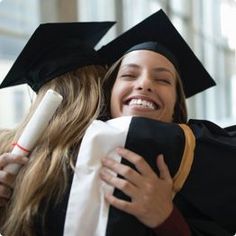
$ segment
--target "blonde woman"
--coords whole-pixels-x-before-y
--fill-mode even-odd
[[[37,92],[37,96],[26,118],[16,129],[1,132],[0,153],[4,153],[0,158],[0,167],[13,162],[24,164],[14,183],[14,190],[9,203],[1,213],[2,224],[0,232],[6,235],[30,235],[62,235],[68,195],[68,190],[73,174],[73,164],[76,158],[82,137],[90,122],[97,117],[101,110],[103,98],[101,91],[102,79],[106,71],[93,47],[114,23],[108,22],[92,23],[53,23],[40,25],[36,30],[19,56],[0,87],[5,87],[23,83],[27,83]],[[50,122],[46,130],[29,156],[29,161],[24,157],[15,157],[7,152],[11,151],[13,143],[18,140],[25,126],[48,89],[53,89],[64,97],[63,101]],[[1,174],[5,174],[5,182],[2,181],[3,191],[6,191],[6,201],[9,197],[15,176],[8,174],[1,170]]]

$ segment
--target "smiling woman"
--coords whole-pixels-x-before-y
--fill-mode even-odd
[[[82,142],[77,160],[66,216],[65,235],[104,235],[108,236],[125,235],[147,236],[154,235],[179,235],[183,236],[191,235],[190,230],[174,203],[173,197],[183,184],[176,187],[172,180],[173,173],[177,173],[179,164],[174,165],[182,159],[183,149],[175,150],[184,144],[183,132],[175,122],[186,123],[187,115],[185,103],[185,95],[189,97],[215,84],[213,80],[163,12],[159,11],[151,16],[99,50],[99,52],[110,64],[114,63],[106,75],[104,89],[106,93],[107,118],[117,118],[106,122],[94,121],[86,132]],[[177,135],[171,136],[166,129],[155,129],[155,124],[161,125],[161,121],[165,121],[164,126],[170,127],[170,132],[178,130]],[[183,158],[191,166],[192,155],[195,144],[193,140],[190,146],[189,158]],[[161,153],[164,154],[165,160],[172,160],[172,167],[169,171]],[[166,148],[167,152],[162,149],[163,145],[156,143],[161,140]],[[183,183],[189,172],[189,167],[188,170],[181,182]],[[88,214],[90,208],[94,210],[92,214]],[[117,147],[125,147],[119,148],[117,152],[113,151]],[[181,81],[185,84],[183,89]],[[135,116],[131,120],[129,116]],[[83,199],[77,198],[83,195]],[[168,151],[172,152],[169,156]],[[145,116],[141,118],[136,116]]]
[[[107,73],[105,88],[108,107],[108,117],[115,118],[122,116],[138,116],[155,119],[153,126],[142,126],[140,122],[135,128],[131,120],[132,132],[129,132],[124,145],[126,149],[117,152],[123,159],[110,161],[110,152],[102,163],[104,169],[101,174],[101,179],[110,186],[116,188],[113,194],[106,194],[106,200],[111,206],[109,216],[107,235],[143,235],[147,235],[151,227],[160,236],[160,229],[170,218],[172,222],[178,222],[171,217],[172,212],[178,207],[186,218],[192,231],[193,235],[200,235],[204,232],[210,232],[219,233],[211,235],[230,235],[229,232],[234,230],[232,218],[224,221],[220,219],[208,207],[219,204],[219,199],[210,204],[206,201],[201,202],[203,193],[201,189],[206,181],[212,183],[211,187],[214,188],[214,181],[210,180],[208,176],[201,175],[205,169],[205,163],[213,157],[215,162],[219,161],[213,168],[216,173],[220,162],[219,154],[222,150],[217,149],[217,153],[207,154],[214,151],[211,145],[202,145],[202,149],[196,148],[198,174],[199,178],[195,178],[195,172],[190,173],[191,179],[190,184],[185,185],[185,190],[178,194],[173,201],[170,189],[182,189],[172,186],[172,180],[162,157],[156,155],[163,153],[174,182],[173,165],[178,159],[176,150],[169,156],[162,148],[168,146],[166,150],[171,151],[182,146],[178,142],[183,140],[190,149],[182,160],[190,167],[193,160],[195,141],[188,143],[189,136],[183,137],[178,136],[171,141],[175,128],[179,129],[178,125],[172,123],[186,123],[187,115],[185,99],[214,85],[214,81],[162,11],[160,11],[125,33],[101,49],[100,53],[114,64]],[[211,124],[197,121],[191,128],[195,127],[194,132],[198,140],[213,143],[211,135],[218,138],[220,129]],[[172,229],[176,227],[166,226],[170,233],[162,235],[190,235],[183,223],[178,225],[180,229],[185,229],[185,233]],[[157,120],[167,122],[166,126],[170,127],[169,131],[154,128],[154,124]],[[152,167],[159,169],[159,175],[153,174],[153,170],[147,167],[146,162],[156,160]],[[228,160],[232,161],[225,144],[224,149]],[[226,208],[222,207],[220,211],[227,209],[235,214],[235,210],[227,206]],[[125,227],[121,227],[121,222],[126,224],[129,232],[125,232]],[[108,149],[110,139],[107,138],[106,149]],[[118,124],[117,127],[122,129],[126,126]],[[212,199],[209,193],[204,197]],[[133,120],[144,119],[139,117],[135,117]],[[136,151],[139,155],[126,150]],[[107,170],[113,171],[113,177]],[[140,143],[137,142],[137,137],[140,137]],[[163,140],[162,144],[154,143]],[[227,133],[221,131],[226,138]],[[151,158],[151,150],[155,150]],[[100,130],[105,133],[105,127]],[[228,200],[229,194],[224,194]],[[138,223],[131,224],[138,219]],[[208,224],[212,224],[210,231]],[[156,138],[150,139],[153,134]],[[201,159],[201,168],[198,168]],[[199,186],[199,191],[194,190]],[[189,129],[189,134],[193,132]],[[101,150],[103,145],[99,145]]]
[[[89,124],[100,112],[100,104],[102,100],[101,83],[106,70],[94,47],[114,23],[110,22],[72,22],[68,23],[47,23],[39,25],[25,46],[1,84],[0,88],[4,88],[22,84],[27,84],[36,92],[37,96],[26,117],[17,128],[0,132],[0,208],[0,231],[5,235],[45,235],[63,235],[63,231],[68,194],[67,185],[69,188],[73,173],[72,161],[76,156],[84,131]],[[28,156],[28,161],[19,156],[7,153],[11,151],[13,145],[20,137],[24,128],[32,116],[42,98],[48,89],[52,89],[62,95],[64,99],[35,146]],[[11,174],[3,167],[12,163],[24,165],[17,176]]]
[[[187,119],[187,111],[185,98],[185,94],[192,93],[190,84],[184,92],[182,81],[184,79],[179,77],[179,68],[175,58],[167,49],[156,42],[146,42],[137,45],[128,50],[109,70],[106,75],[105,89],[107,98],[107,103],[110,104],[111,117],[115,118],[121,116],[127,115],[140,116],[168,122],[186,123]],[[203,88],[206,86],[207,81],[199,82]]]
[[[137,51],[133,51],[127,54],[122,61],[120,67],[117,77],[112,90],[110,110],[111,108],[111,114],[113,118],[126,115],[142,116],[168,122],[172,122],[176,100],[176,70],[171,62],[159,53],[156,53],[149,50],[139,50]]]
[[[218,169],[221,165],[222,152],[230,163],[234,163],[234,155],[230,154],[228,142],[233,146],[234,136],[210,123],[197,121],[179,126],[188,128],[186,135],[181,137],[175,134],[182,134],[183,130],[175,132],[179,127],[176,123],[186,123],[187,115],[185,99],[214,85],[214,81],[188,46],[162,12],[153,15],[153,26],[148,20],[128,31],[103,48],[100,52],[107,53],[113,51],[112,58],[115,62],[106,75],[105,90],[107,94],[108,112],[111,118],[117,118],[110,121],[115,123],[122,116],[135,116],[128,126],[128,134],[120,145],[125,148],[118,149],[117,154],[123,158],[112,157],[110,152],[107,152],[102,162],[101,179],[110,186],[115,188],[114,192],[105,194],[106,200],[110,204],[108,226],[105,236],[124,235],[154,235],[153,231],[158,235],[229,235],[235,231],[234,217],[228,217],[236,213],[231,204],[219,207],[220,200],[209,193],[203,194],[204,185],[209,185],[206,190],[210,189],[218,195],[219,190],[215,188],[215,177],[219,176]],[[171,217],[177,205],[189,224],[187,229],[185,223],[168,225],[163,234],[160,229],[167,221],[178,222]],[[99,152],[105,145],[107,150],[112,150],[109,145],[116,134],[106,139],[107,135],[102,136],[107,128],[94,123],[91,127],[100,129],[101,133],[97,132],[92,142],[101,135],[100,139],[108,141],[103,145],[99,144]],[[179,157],[175,151],[169,155],[165,150],[172,151],[176,148],[180,148],[184,142],[186,147]],[[208,168],[209,162],[212,169],[214,180],[203,174]],[[168,129],[154,129],[158,121],[162,121]],[[224,197],[230,203],[229,187],[224,187]],[[175,187],[176,176],[181,176],[180,187]],[[112,125],[112,128],[125,129],[125,124]],[[176,161],[181,159],[178,171],[173,171]],[[216,142],[221,143],[222,149],[209,145]],[[190,172],[194,153],[197,161]],[[230,178],[224,175],[225,183],[229,182]],[[153,160],[152,169],[146,164]],[[195,134],[199,145],[195,148]],[[100,157],[96,149],[91,152]],[[191,181],[184,185],[186,178]],[[87,153],[89,145],[84,145]],[[146,125],[150,122],[154,122],[149,127]],[[142,117],[154,119],[148,121]],[[165,163],[160,153],[164,154]],[[162,144],[154,142],[162,140]],[[228,141],[223,143],[220,138]],[[79,166],[78,170],[87,165]],[[140,119],[140,123],[133,124]],[[138,143],[136,137],[141,138]],[[218,213],[211,210],[218,209]],[[89,130],[90,135],[94,131]],[[164,124],[159,123],[159,127]]]

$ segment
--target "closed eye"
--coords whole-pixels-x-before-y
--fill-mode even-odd
[[[156,78],[155,81],[162,84],[171,85],[173,80],[169,79]]]
[[[126,80],[132,80],[136,78],[136,75],[132,74],[121,74],[119,77]]]
[[[139,73],[140,73],[140,69],[138,65],[134,64],[126,64],[128,65],[124,64],[126,65],[121,66],[119,71],[118,74],[118,78],[130,80],[136,79],[134,78],[138,77]]]
[[[159,67],[161,68],[156,68],[153,72],[153,79],[159,83],[169,85],[174,85],[176,80],[175,77],[175,75],[169,70],[165,68]]]

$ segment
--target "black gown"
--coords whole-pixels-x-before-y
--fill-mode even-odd
[[[177,193],[174,199],[174,203],[183,214],[191,229],[193,235],[205,235],[226,236],[233,235],[236,231],[236,170],[236,126],[223,129],[211,122],[202,120],[191,120],[187,123],[194,133],[196,140],[196,145],[192,167],[189,175],[181,191]],[[179,166],[184,147],[185,139],[182,129],[176,124],[168,124],[144,118],[140,118],[134,117],[130,125],[125,147],[143,156],[156,172],[158,173],[155,160],[158,153],[163,153],[172,176],[174,176]],[[127,229],[134,235],[152,235],[149,229],[138,222],[135,218],[112,207],[111,206],[106,236],[130,235]],[[123,199],[129,199],[120,191],[116,189],[114,195]]]
[[[188,124],[196,138],[196,145],[192,167],[189,175],[182,189],[176,195],[174,199],[174,203],[184,216],[191,229],[193,235],[199,236],[204,235],[226,236],[233,235],[236,231],[236,173],[235,169],[236,165],[236,126],[223,129],[211,122],[200,120],[190,120]],[[125,147],[143,156],[156,172],[158,173],[156,165],[156,157],[158,153],[163,153],[172,176],[174,176],[178,169],[182,158],[185,141],[185,137],[182,129],[176,124],[163,123],[145,118],[133,117],[130,123],[128,132],[125,143]],[[150,236],[155,235],[152,230],[141,223],[134,217],[110,206],[106,232],[106,236],[127,236],[131,235],[140,236]],[[45,221],[45,226],[42,226],[42,218],[37,223],[38,235],[63,235],[64,223],[69,194],[70,185],[61,204],[55,208],[49,208],[47,214]],[[113,194],[120,198],[130,200],[122,192],[116,189]],[[129,162],[121,160],[131,166]]]

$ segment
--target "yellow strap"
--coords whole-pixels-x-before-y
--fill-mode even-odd
[[[196,144],[196,140],[194,135],[191,129],[187,125],[183,124],[179,124],[183,131],[185,136],[185,146],[183,156],[181,161],[180,166],[178,170],[173,179],[173,199],[175,195],[175,194],[180,191],[180,190],[184,184],[190,172],[193,161],[194,155],[194,151]]]

